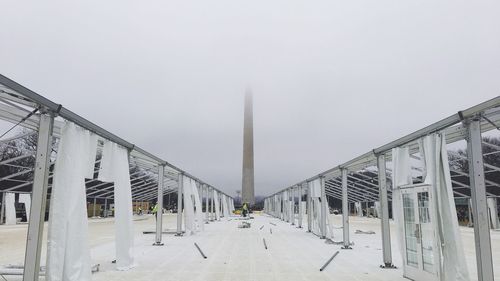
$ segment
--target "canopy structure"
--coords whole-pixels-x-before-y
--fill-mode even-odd
[[[307,223],[314,225],[314,217],[318,217],[319,234],[323,237],[327,236],[327,216],[321,216],[327,209],[328,200],[341,203],[342,209],[344,233],[343,242],[345,248],[350,247],[348,214],[351,213],[351,207],[356,207],[355,213],[364,212],[371,204],[376,215],[381,218],[383,241],[383,259],[385,267],[392,267],[392,261],[389,228],[390,203],[394,208],[393,192],[396,186],[393,182],[394,158],[393,151],[397,148],[407,148],[409,152],[411,184],[423,184],[426,176],[425,167],[423,167],[422,141],[425,137],[435,134],[442,135],[448,149],[449,170],[454,198],[456,202],[465,200],[473,212],[469,212],[469,218],[474,217],[476,252],[479,280],[493,280],[493,270],[488,218],[489,213],[485,198],[495,198],[500,196],[500,164],[488,159],[500,152],[500,147],[496,142],[485,136],[492,130],[500,130],[500,96],[477,105],[461,111],[417,131],[367,152],[346,162],[283,189],[266,198],[264,204],[267,213],[284,220],[302,224],[303,217],[307,212]],[[321,189],[315,197],[314,183],[319,183]],[[457,150],[452,148],[465,144],[467,149]],[[287,207],[288,202],[292,202],[292,208]],[[313,198],[320,198],[316,205]],[[293,209],[298,213],[296,218]],[[316,232],[308,226],[310,231]],[[364,203],[366,208],[361,208]]]
[[[60,139],[65,122],[71,122],[97,136],[97,159],[95,163],[93,177],[85,177],[86,198],[106,202],[105,207],[115,200],[114,183],[102,181],[97,176],[101,167],[101,156],[107,141],[113,143],[128,150],[131,195],[132,201],[157,203],[161,206],[163,196],[172,193],[181,195],[183,188],[182,181],[190,180],[199,191],[195,193],[206,202],[206,211],[210,200],[213,206],[213,198],[225,198],[232,204],[233,198],[222,191],[188,172],[125,140],[66,108],[44,97],[0,74],[0,119],[24,128],[20,134],[0,139],[0,144],[8,148],[14,140],[23,140],[23,147],[17,147],[11,157],[4,157],[0,163],[5,173],[0,179],[0,193],[9,194],[13,193],[24,194],[31,194],[31,209],[25,263],[24,280],[37,280],[39,271],[40,261],[41,238],[46,210],[46,200],[51,198],[54,171]],[[177,196],[178,221],[178,233],[182,233],[182,196]],[[157,223],[156,243],[161,245],[161,219]],[[161,218],[161,211],[157,216]]]

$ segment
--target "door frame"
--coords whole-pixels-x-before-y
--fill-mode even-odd
[[[416,281],[439,281],[439,272],[438,267],[441,258],[438,250],[436,226],[435,224],[437,217],[433,198],[434,197],[432,185],[424,183],[417,183],[419,184],[414,184],[399,186],[401,193],[400,197],[401,203],[401,207],[399,211],[402,219],[403,227],[402,225],[403,233],[403,267],[404,277]],[[433,247],[434,273],[431,273],[424,270],[423,265],[423,256],[421,243],[422,234],[419,209],[418,194],[423,192],[427,192],[429,197],[429,207],[428,205],[431,226],[434,230],[433,235],[433,241],[432,243]],[[407,264],[406,233],[404,212],[403,197],[406,194],[411,194],[414,204],[413,206],[415,219],[415,223],[419,225],[418,228],[419,233],[417,249],[418,261],[418,269]]]

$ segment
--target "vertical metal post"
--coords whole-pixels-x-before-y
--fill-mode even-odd
[[[40,257],[43,234],[48,183],[50,155],[52,146],[52,135],[54,118],[52,114],[41,114],[39,124],[36,157],[34,173],[31,208],[27,237],[27,241],[24,265],[23,281],[34,281],[39,279],[40,267]]]
[[[204,223],[208,224],[209,222],[209,189],[208,185],[205,184],[204,186],[205,188],[205,212],[206,222]]]
[[[301,183],[298,187],[298,205],[299,203],[298,210],[299,214],[298,215],[298,228],[302,228],[302,217],[303,211],[302,196],[303,192],[302,188],[303,184]]]
[[[328,218],[329,213],[327,205],[326,195],[325,182],[325,178],[324,176],[320,176],[321,196],[321,215],[320,219],[321,219],[320,223],[321,233],[321,239],[327,238],[326,237],[327,232],[326,227],[326,222]]]
[[[292,226],[295,225],[295,186],[294,186],[290,188],[291,202],[290,212],[291,224]]]
[[[343,232],[343,241],[344,245],[343,245],[342,249],[351,249],[349,238],[349,211],[348,192],[348,188],[347,181],[348,171],[345,167],[341,169],[342,183],[342,204]]]
[[[480,125],[481,117],[475,117],[468,121],[468,154],[469,172],[472,200],[472,204],[474,223],[474,227],[478,280],[481,281],[487,281],[494,280],[491,243],[486,196],[486,191],[484,171],[483,160],[481,130]]]
[[[387,186],[386,169],[385,154],[381,154],[377,155],[378,177],[379,188],[379,192],[380,212],[382,213],[377,215],[380,217],[381,223],[382,245],[383,255],[383,268],[394,268],[392,261],[391,243],[390,232],[389,218],[388,197]]]
[[[179,173],[178,176],[178,189],[177,208],[177,227],[176,236],[181,236],[182,234],[182,210],[183,210],[182,206],[183,202],[182,203],[183,185],[183,173]]]
[[[162,224],[163,202],[163,195],[164,173],[164,166],[159,164],[158,169],[158,187],[157,204],[158,206],[156,216],[156,233],[154,246],[160,246],[164,245],[162,242]]]
[[[307,232],[311,232],[312,230],[312,204],[311,191],[311,187],[309,184],[309,182],[307,182],[307,203],[306,207],[307,207],[307,228],[308,228]]]

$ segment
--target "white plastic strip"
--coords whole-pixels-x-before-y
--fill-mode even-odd
[[[8,225],[15,225],[16,223],[16,219],[15,200],[15,194],[13,193],[4,193],[6,206],[5,207],[5,213],[6,219],[5,224]]]
[[[114,196],[115,218],[115,235],[116,257],[116,268],[119,270],[127,270],[134,267],[133,247],[134,243],[133,236],[132,201],[129,167],[129,159],[127,149],[107,140],[104,144],[101,162],[101,168],[98,178],[103,181],[114,182]]]
[[[70,122],[65,122],[62,128],[61,133],[54,173],[50,207],[48,229],[47,272],[46,277],[48,281],[73,280],[91,280],[91,272],[90,251],[88,243],[88,229],[85,186],[85,173],[88,169],[85,159],[90,152],[88,138],[90,133]]]
[[[29,194],[19,194],[19,203],[24,203],[26,214],[27,221],[29,221],[30,212],[31,204],[31,195]]]

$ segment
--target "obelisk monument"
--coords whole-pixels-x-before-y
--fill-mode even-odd
[[[244,117],[243,147],[243,158],[242,181],[242,203],[249,203],[250,206],[254,205],[255,201],[254,188],[254,164],[253,141],[253,103],[251,90],[248,88],[245,94]]]

